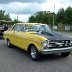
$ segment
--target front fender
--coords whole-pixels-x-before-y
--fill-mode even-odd
[[[42,42],[46,40],[47,40],[47,39],[41,36],[37,35],[33,36],[32,35],[29,39],[29,40],[28,44],[29,42],[28,46],[31,44],[35,45],[38,51],[40,52],[40,51],[43,47]],[[28,47],[27,46],[27,48],[28,48]]]

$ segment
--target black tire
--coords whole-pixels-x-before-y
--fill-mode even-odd
[[[70,55],[70,52],[65,52],[60,54],[62,55],[60,56],[66,57]]]
[[[0,38],[1,40],[1,36],[0,34]]]
[[[7,39],[7,45],[10,49],[12,46],[12,45],[9,39]]]
[[[34,45],[30,47],[29,51],[31,59],[35,61],[39,60],[40,56],[40,54],[36,47],[36,45],[35,47]]]

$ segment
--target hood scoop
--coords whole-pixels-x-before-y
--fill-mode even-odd
[[[66,38],[60,34],[53,31],[48,31],[50,32],[41,32],[41,34],[40,35],[48,39],[53,40],[65,40]]]
[[[54,35],[48,32],[41,32],[41,34],[50,36],[54,36]]]

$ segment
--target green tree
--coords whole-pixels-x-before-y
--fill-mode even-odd
[[[4,19],[4,15],[5,11],[0,10],[0,20],[3,20]]]
[[[68,9],[65,10],[65,15],[67,25],[68,24],[72,24],[72,8],[70,6],[66,8]]]
[[[4,15],[4,19],[7,21],[11,21],[11,19],[9,13]]]
[[[19,23],[21,22],[17,19],[15,19],[14,18],[13,23]]]
[[[5,13],[5,11],[4,10],[0,10],[0,20],[12,21],[11,20],[9,13]]]
[[[35,22],[35,17],[32,15],[33,16],[29,17],[29,22]]]
[[[61,23],[64,24],[65,22],[65,10],[62,8],[61,7],[58,11],[56,18],[57,16],[57,23]]]
[[[53,18],[53,13],[52,13],[48,11],[41,11],[34,14],[35,15],[30,16],[28,21],[31,22],[44,23],[48,24],[52,24]]]
[[[70,6],[65,9],[67,10],[65,10],[62,8],[60,8],[56,14],[48,11],[44,11],[36,12],[34,15],[30,16],[28,21],[31,22],[44,23],[49,24],[53,24],[53,13],[54,15],[54,22],[55,24],[53,25],[61,24],[59,23],[66,24],[72,24],[72,7]]]

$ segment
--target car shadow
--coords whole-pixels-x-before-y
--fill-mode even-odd
[[[18,47],[13,45],[11,48],[12,49],[13,49],[19,52],[20,53],[25,53],[23,54],[28,55],[28,52]]]
[[[41,61],[41,62],[44,61],[51,61],[63,59],[65,57],[63,57],[59,54],[48,54],[46,55],[40,55],[40,57],[38,61],[36,62]],[[13,49],[17,51],[22,54],[22,55],[27,56],[28,60],[30,57],[30,56],[28,52],[15,46],[12,46],[12,50]]]
[[[41,61],[48,61],[46,60],[50,61],[63,59],[65,57],[63,57],[59,54],[48,54],[46,55],[41,55],[40,60]]]
[[[4,40],[4,38],[0,38],[0,40]]]

